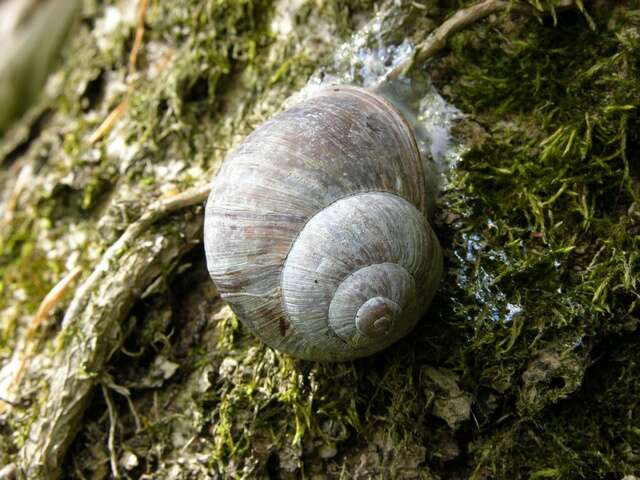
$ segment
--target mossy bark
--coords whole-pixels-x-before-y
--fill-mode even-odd
[[[620,478],[640,473],[639,263],[640,221],[639,191],[640,5],[636,3],[585,2],[586,11],[554,12],[552,2],[529,2],[544,13],[539,19],[514,12],[493,15],[457,34],[445,50],[409,74],[429,75],[442,94],[465,114],[453,129],[462,157],[445,179],[434,226],[445,251],[445,277],[429,315],[409,338],[372,358],[344,364],[319,364],[297,361],[265,347],[242,327],[221,301],[205,270],[201,240],[202,204],[172,209],[139,224],[145,213],[210,180],[229,149],[274,112],[318,70],[332,62],[333,52],[369,19],[386,17],[385,42],[417,41],[469,1],[308,1],[230,0],[149,2],[137,72],[128,71],[128,58],[135,36],[137,3],[89,1],[39,102],[0,139],[0,196],[3,214],[0,236],[0,393],[4,400],[0,420],[0,461],[20,477],[137,478]],[[79,266],[82,273],[29,342],[27,331],[40,302],[60,279]],[[94,135],[102,122],[127,97],[126,111],[104,135]],[[11,384],[27,356],[25,373],[18,384]]]

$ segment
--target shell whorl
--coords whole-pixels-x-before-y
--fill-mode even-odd
[[[298,357],[315,360],[346,360],[376,352],[408,333],[428,307],[441,275],[442,259],[439,245],[426,219],[434,198],[411,129],[397,110],[383,98],[355,87],[333,87],[281,113],[257,128],[228,158],[215,179],[205,214],[205,248],[210,275],[239,318],[267,344]]]
[[[308,221],[294,241],[282,271],[282,300],[291,326],[313,343],[324,344],[327,351],[338,351],[346,345],[350,345],[354,357],[370,354],[394,342],[403,336],[415,325],[422,311],[416,302],[416,283],[425,291],[434,292],[439,273],[432,265],[438,259],[437,242],[431,230],[419,210],[401,197],[385,192],[370,192],[345,197],[325,208]]]

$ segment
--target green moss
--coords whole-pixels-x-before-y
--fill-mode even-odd
[[[436,83],[444,86],[450,100],[473,119],[460,130],[482,128],[482,139],[466,153],[442,199],[443,210],[450,220],[440,227],[450,245],[449,270],[444,286],[451,301],[436,312],[455,329],[454,337],[462,340],[450,350],[446,362],[463,371],[466,387],[479,393],[486,389],[500,394],[501,404],[481,425],[471,450],[476,478],[590,478],[591,473],[624,475],[635,468],[603,443],[597,418],[606,418],[624,428],[627,413],[597,399],[611,394],[608,386],[591,380],[590,366],[599,360],[605,346],[630,328],[634,331],[638,312],[637,275],[639,268],[637,219],[634,215],[640,193],[637,165],[640,43],[636,33],[638,13],[624,7],[593,10],[594,30],[576,13],[560,14],[557,27],[532,21],[496,19],[493,24],[477,26],[459,34],[453,41],[452,53],[433,61]],[[633,379],[624,396],[638,389]],[[553,405],[568,405],[561,414]],[[475,408],[487,410],[480,401]]]
[[[524,419],[494,429],[485,436],[480,436],[472,443],[471,451],[478,459],[474,478],[603,478],[615,474],[621,477],[636,472],[640,461],[637,454],[640,443],[636,418],[638,414],[637,396],[640,391],[640,373],[636,349],[638,337],[636,333],[611,338],[598,348],[599,360],[587,373],[582,390],[570,399],[559,403],[555,408],[547,410],[543,419],[535,421]]]
[[[620,475],[634,471],[638,425],[625,419],[634,417],[638,378],[632,344],[637,326],[638,166],[634,164],[638,145],[638,45],[632,32],[638,17],[626,8],[591,11],[595,30],[582,14],[558,13],[556,24],[510,15],[483,22],[456,36],[451,49],[430,63],[429,71],[438,87],[469,117],[458,126],[457,136],[472,139],[463,160],[449,175],[435,227],[447,254],[446,276],[428,319],[409,337],[378,356],[343,365],[321,365],[295,361],[265,347],[229,315],[216,319],[212,347],[192,347],[182,374],[194,376],[208,371],[213,386],[191,399],[204,419],[201,434],[210,467],[242,477],[243,472],[356,471],[348,456],[370,460],[377,455],[365,448],[386,452],[379,471],[390,471],[394,461],[413,461],[436,474],[480,478],[589,478],[590,473]],[[192,35],[220,21],[201,13],[186,21],[188,53],[161,73],[162,81],[138,88],[132,100],[132,118],[146,153],[160,152],[159,145],[192,151],[202,165],[211,165],[229,143],[232,124],[215,124],[213,112],[230,112],[229,91],[243,99],[238,125],[254,125],[278,108],[278,101],[299,84],[314,61],[280,52],[287,59],[257,68],[273,38],[259,33],[241,37],[238,58],[217,32],[234,30],[227,24],[209,35],[220,44],[202,43]],[[219,11],[229,20],[256,12],[243,3]],[[239,93],[250,87],[253,92],[275,91],[256,115],[253,95]],[[268,23],[244,19],[245,29],[259,29]],[[154,14],[171,24],[177,20],[158,10]],[[339,452],[319,461],[321,448]],[[205,144],[207,128],[217,145]],[[235,91],[225,80],[231,78],[242,87]],[[169,441],[166,437],[149,438],[164,445]],[[424,450],[408,451],[408,444]]]
[[[171,5],[160,3],[154,4],[148,13],[148,21],[152,24],[147,41],[160,41],[176,46],[177,51],[166,51],[167,65],[159,70],[160,79],[147,84],[137,84],[130,103],[130,113],[134,123],[131,133],[148,149],[155,151],[161,143],[177,144],[192,150],[183,153],[195,154],[196,146],[186,138],[195,134],[187,129],[196,126],[221,107],[218,91],[228,78],[242,71],[244,75],[255,68],[257,51],[267,46],[272,40],[267,25],[272,9],[270,1],[244,1],[183,2]],[[176,136],[183,141],[176,142]]]
[[[6,319],[12,317],[14,321],[19,316],[26,314],[34,314],[42,300],[52,287],[56,277],[61,271],[61,265],[47,258],[46,253],[30,239],[29,230],[31,223],[20,214],[22,225],[11,235],[6,238],[0,236],[0,276],[2,280],[2,287],[0,291],[0,311],[15,303],[14,294],[20,299],[20,306],[15,316],[7,315]],[[2,324],[3,333],[7,332],[6,341],[0,340],[0,347],[11,346],[14,344],[7,340],[12,336],[8,333],[14,331],[15,325],[11,324]]]
[[[172,451],[182,459],[196,452],[206,468],[241,476],[326,473],[336,478],[358,471],[388,473],[399,463],[416,463],[422,477],[459,478],[616,478],[638,470],[638,338],[639,205],[638,176],[640,82],[637,2],[615,7],[594,1],[590,21],[580,13],[560,13],[542,22],[513,14],[498,15],[457,34],[450,48],[426,66],[439,90],[468,117],[457,126],[456,137],[469,139],[467,152],[448,176],[435,225],[446,255],[446,276],[429,315],[411,336],[379,355],[347,364],[323,365],[295,361],[263,346],[230,315],[216,317],[209,279],[193,280],[191,269],[186,272],[188,288],[175,286],[181,274],[165,271],[166,289],[140,301],[130,320],[139,319],[126,349],[109,366],[119,384],[126,385],[144,426],[138,431],[124,400],[114,396],[119,415],[117,451],[135,451],[142,465],[130,475],[159,471]],[[82,248],[101,251],[161,192],[162,174],[153,169],[183,158],[194,172],[171,179],[181,188],[200,181],[199,172],[215,167],[233,143],[282,106],[282,101],[301,86],[327,52],[298,48],[299,38],[278,39],[268,29],[275,11],[271,1],[151,2],[146,20],[145,45],[139,60],[140,72],[153,62],[155,77],[143,76],[133,84],[128,111],[118,132],[136,149],[128,163],[106,154],[109,137],[90,148],[85,140],[122,98],[116,95],[103,102],[103,77],[124,80],[134,26],[122,25],[101,51],[86,26],[73,40],[75,57],[67,58],[64,79],[42,148],[39,174],[51,188],[22,201],[38,207],[39,220],[48,219],[47,228],[17,217],[2,238],[0,306],[15,288],[27,288],[31,311],[63,270],[35,245],[34,238],[62,239],[67,225],[81,232],[109,231],[102,239],[90,235]],[[343,37],[372,12],[372,2],[307,2],[295,17],[297,32],[316,22],[328,22]],[[95,399],[74,449],[82,471],[95,472],[106,457],[105,433],[109,427],[104,405]],[[158,354],[180,365],[179,371],[157,390],[142,382]],[[431,2],[427,12],[437,24],[465,2]],[[205,293],[186,314],[180,299],[199,287]],[[174,446],[187,417],[193,425],[191,444]],[[103,198],[129,189],[142,198],[124,195],[102,212]],[[1,326],[0,349],[8,346],[16,323]],[[203,263],[202,255],[184,261]],[[529,2],[549,9],[549,2]]]

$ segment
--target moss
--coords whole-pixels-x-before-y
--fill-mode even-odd
[[[22,215],[17,215],[21,218],[22,226],[10,236],[6,238],[0,236],[0,275],[2,279],[0,291],[0,310],[2,319],[0,341],[0,351],[7,355],[15,346],[15,334],[18,320],[35,313],[41,301],[52,287],[62,270],[61,264],[48,258],[45,251],[37,245],[30,239],[29,230],[31,222],[25,219]]]
[[[598,350],[599,362],[588,370],[582,390],[571,398],[546,411],[544,419],[536,421],[522,419],[508,424],[474,440],[471,450],[479,459],[475,471],[475,478],[605,478],[613,475],[622,476],[637,471],[639,460],[637,454],[640,443],[638,432],[636,399],[640,389],[637,354],[633,350],[638,339],[636,333],[625,337],[611,337]]]
[[[635,468],[604,443],[596,417],[623,426],[631,414],[598,399],[611,394],[609,386],[591,380],[591,371],[613,339],[634,328],[637,316],[638,228],[634,213],[639,197],[637,154],[639,89],[637,12],[626,7],[598,7],[592,11],[594,30],[580,14],[560,13],[557,26],[528,20],[499,18],[461,33],[454,39],[451,53],[434,61],[434,78],[455,105],[472,117],[460,130],[479,129],[486,133],[464,156],[441,200],[447,216],[440,228],[450,243],[449,273],[444,283],[451,301],[437,311],[456,331],[449,334],[461,340],[449,352],[446,362],[461,370],[467,387],[476,392],[493,391],[502,403],[481,425],[471,449],[475,478],[587,478],[626,474]],[[631,380],[623,397],[638,388]]]
[[[456,35],[450,48],[425,66],[439,90],[467,116],[455,131],[468,150],[447,177],[435,226],[446,253],[446,276],[429,315],[411,336],[379,355],[347,364],[322,365],[296,361],[265,347],[223,309],[204,269],[201,251],[171,268],[132,310],[127,343],[107,369],[126,394],[113,395],[118,414],[116,453],[133,452],[140,463],[127,472],[133,477],[167,471],[174,466],[201,476],[217,471],[238,477],[324,475],[334,478],[358,472],[375,478],[391,471],[397,478],[616,478],[638,470],[638,333],[638,153],[639,55],[637,2],[615,6],[593,1],[589,19],[578,13],[560,13],[542,22],[513,14],[497,15]],[[67,229],[87,236],[74,247],[89,265],[169,182],[177,190],[200,181],[206,171],[216,168],[228,148],[281,106],[323,60],[332,44],[299,41],[311,25],[332,25],[331,39],[345,37],[371,13],[373,2],[305,2],[294,19],[297,35],[282,40],[269,30],[275,7],[270,1],[150,2],[138,78],[133,85],[128,112],[110,135],[90,147],[86,139],[123,97],[106,86],[124,81],[134,25],[124,21],[100,48],[87,18],[104,14],[104,4],[91,2],[62,73],[65,80],[51,103],[56,112],[46,118],[45,134],[23,148],[24,158],[36,162],[43,189],[20,200],[40,213],[31,223],[19,214],[2,236],[0,303],[8,307],[13,288],[27,288],[31,312],[59,275],[68,250],[43,253],[35,239],[64,242]],[[103,400],[95,398],[68,461],[77,472],[104,474],[109,424]],[[464,2],[428,2],[430,19],[419,23],[420,2],[408,2],[418,27],[407,21],[399,31],[418,38],[425,26],[442,21]],[[166,378],[151,377],[158,358],[180,367]],[[6,352],[17,320],[3,323],[0,345]],[[111,151],[116,141],[133,148],[122,155]],[[530,2],[549,9],[549,2]]]
[[[637,143],[637,45],[629,32],[635,21],[628,9],[591,11],[596,29],[580,14],[558,14],[556,27],[521,17],[496,17],[456,36],[452,48],[429,66],[435,82],[454,104],[471,116],[458,126],[458,137],[468,136],[469,150],[449,177],[435,226],[447,252],[447,274],[429,317],[412,336],[378,356],[344,365],[321,365],[297,362],[265,347],[228,314],[220,314],[202,333],[172,332],[171,345],[182,345],[183,338],[196,335],[185,359],[179,360],[163,342],[162,352],[182,365],[178,386],[206,377],[212,386],[179,401],[180,409],[195,409],[198,437],[209,468],[238,477],[245,475],[355,471],[349,455],[363,456],[368,473],[389,470],[396,461],[419,464],[424,478],[433,475],[484,478],[587,478],[593,470],[601,475],[634,471],[635,425],[627,426],[622,414],[635,415],[636,369],[624,367],[634,355],[627,346],[620,362],[599,366],[628,329],[636,330],[637,306],[637,248],[637,165],[632,164]],[[163,145],[196,151],[204,166],[222,155],[210,145],[203,146],[203,128],[211,129],[223,150],[228,145],[230,125],[211,124],[209,111],[226,112],[232,106],[215,92],[229,92],[225,77],[258,91],[274,87],[276,97],[296,86],[313,61],[294,56],[258,71],[253,67],[273,38],[256,35],[242,42],[238,59],[222,44],[212,52],[188,34],[190,55],[163,71],[161,85],[141,86],[132,102],[134,125],[145,144],[140,160]],[[151,429],[145,443],[169,446],[179,424],[168,422],[158,431]],[[244,121],[251,125],[265,118],[277,105],[270,102]],[[613,368],[627,376],[616,391],[603,372]],[[609,446],[619,425],[624,438],[615,449]],[[247,8],[247,4],[220,11],[230,18]],[[385,455],[375,463],[375,454],[361,446],[374,444]],[[182,307],[175,307],[173,325],[180,325]],[[133,401],[145,405],[149,397],[140,393]],[[193,143],[178,141],[188,130]],[[187,28],[210,28],[210,23],[197,23]],[[600,418],[605,418],[608,432],[603,435]]]
[[[175,5],[155,4],[149,12],[148,21],[154,26],[150,29],[148,41],[159,41],[178,46],[178,51],[167,51],[165,60],[169,63],[158,72],[160,78],[148,84],[137,84],[130,102],[130,112],[133,124],[130,134],[140,140],[147,150],[155,151],[162,143],[189,149],[181,153],[188,155],[203,155],[213,147],[203,142],[195,144],[187,138],[197,136],[203,129],[197,125],[222,107],[218,90],[225,85],[226,80],[241,72],[244,77],[251,75],[255,80],[256,54],[272,41],[267,25],[272,9],[270,1],[244,1],[233,1],[214,2],[183,2]],[[204,151],[198,151],[198,147],[204,147]],[[175,25],[182,26],[176,30]]]

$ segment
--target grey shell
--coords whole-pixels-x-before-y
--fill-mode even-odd
[[[205,216],[205,248],[209,272],[220,292],[243,323],[270,346],[300,358],[323,361],[341,361],[368,355],[381,350],[409,332],[428,308],[442,273],[442,251],[426,217],[433,206],[433,191],[410,127],[395,107],[379,95],[354,87],[332,87],[277,115],[257,128],[226,160],[214,181]]]

